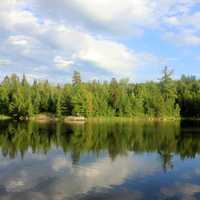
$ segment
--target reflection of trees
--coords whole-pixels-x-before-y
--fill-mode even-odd
[[[179,154],[181,158],[194,157],[200,152],[200,135],[188,133],[181,133],[182,130],[186,130],[186,128],[180,129],[179,123],[150,123],[146,124],[138,123],[102,123],[100,124],[90,123],[83,125],[77,125],[51,124],[21,123],[11,123],[5,124],[5,123],[0,125],[1,129],[0,136],[0,147],[3,155],[12,158],[19,154],[23,157],[26,152],[31,149],[33,153],[47,153],[53,148],[61,148],[65,153],[70,152],[74,163],[79,162],[80,156],[91,151],[98,156],[103,151],[107,151],[113,160],[118,155],[126,154],[129,151],[133,151],[137,153],[154,152],[158,152],[161,158],[163,169],[166,170],[174,166],[171,161],[174,154]]]
[[[158,152],[160,156],[163,169],[165,172],[169,169],[172,169],[173,167],[172,159],[173,155],[172,154],[167,152],[162,152],[160,151]]]

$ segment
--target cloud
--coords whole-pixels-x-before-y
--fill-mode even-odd
[[[76,196],[82,194],[86,194],[94,188],[100,190],[105,189],[109,189],[110,187],[114,187],[123,183],[129,177],[136,178],[141,176],[148,175],[155,173],[160,167],[159,163],[154,160],[152,162],[148,160],[144,159],[138,159],[137,155],[132,154],[134,153],[130,153],[126,156],[118,156],[113,162],[108,158],[103,158],[93,162],[87,162],[77,166],[76,165],[72,165],[71,161],[67,160],[63,157],[56,158],[52,160],[52,168],[58,172],[61,170],[65,170],[67,172],[66,175],[67,176],[57,177],[58,179],[46,188],[46,194],[50,196],[54,199],[56,194],[60,194],[60,198],[66,197],[71,198],[76,198]],[[147,166],[145,162],[148,162],[148,167],[144,167]],[[107,178],[109,175],[109,179]],[[65,188],[65,190],[62,189]]]
[[[0,66],[5,66],[11,64],[11,61],[7,59],[1,59],[0,57]]]
[[[190,12],[186,14],[182,15],[174,15],[166,17],[164,21],[169,25],[173,26],[174,27],[184,28],[189,27],[194,29],[195,30],[199,30],[200,28],[198,24],[200,23],[200,12],[198,11],[194,12]]]
[[[86,1],[79,0],[75,0],[69,1],[65,0],[61,0],[58,2],[45,0],[41,2],[42,1],[36,0],[32,0],[31,3],[37,5],[35,12],[41,13],[45,16],[48,16],[49,18],[64,21],[91,31],[99,30],[98,31],[115,33],[132,34],[141,34],[144,27],[153,28],[151,27],[156,27],[163,23],[165,18],[169,16],[176,15],[181,15],[185,14],[189,12],[191,8],[198,1],[192,0],[191,1],[185,0],[168,0],[164,1],[152,0],[137,0],[139,1],[127,0],[122,1],[120,0],[84,0]]]
[[[5,33],[7,30],[7,34],[9,34],[9,32],[8,31],[17,33],[18,34],[24,34],[35,33],[39,31],[40,30],[38,24],[38,18],[34,16],[34,14],[33,13],[29,11],[24,9],[25,6],[25,2],[28,2],[24,0],[15,1],[17,0],[2,0],[0,6],[0,23],[1,27],[0,29],[0,33],[4,31]]]
[[[15,192],[19,192],[15,199],[20,199],[25,193],[28,198],[31,193],[37,191],[37,195],[41,196],[45,199],[61,199],[65,198],[68,199],[75,198],[81,194],[86,194],[94,188],[101,190],[105,190],[123,184],[128,177],[135,178],[146,175],[147,176],[152,174],[159,170],[160,170],[160,164],[155,159],[151,160],[140,158],[135,154],[130,152],[127,156],[119,156],[113,161],[106,157],[96,160],[90,160],[90,162],[85,161],[84,163],[77,165],[73,165],[71,159],[58,151],[49,153],[43,160],[30,153],[23,163],[19,160],[16,160],[14,165],[12,159],[6,166],[9,168],[5,172],[4,176],[0,177],[2,188],[5,188],[6,192],[2,194],[2,196],[9,199],[14,197]],[[126,194],[132,196],[131,200],[134,196],[134,192],[130,193]],[[24,165],[30,166],[24,169]],[[41,188],[42,185],[46,187]]]
[[[71,0],[73,1],[61,0],[58,2],[46,0],[41,1],[37,0],[2,0],[0,7],[0,54],[3,59],[11,61],[7,65],[7,69],[3,69],[2,74],[9,74],[15,72],[19,74],[24,73],[29,74],[33,76],[44,77],[51,79],[52,75],[59,77],[60,76],[59,80],[69,79],[69,76],[74,69],[78,70],[86,77],[107,77],[116,76],[120,78],[124,76],[133,76],[139,68],[159,66],[164,58],[148,48],[148,43],[140,46],[134,44],[135,35],[139,35],[145,38],[151,31],[158,31],[159,37],[164,34],[164,40],[186,45],[199,46],[200,42],[198,28],[199,13],[192,10],[197,1],[193,0],[169,0],[163,1],[151,0],[141,0],[137,1],[127,0],[122,1],[120,0]],[[37,74],[32,72],[37,68]],[[178,38],[177,33],[180,33]]]
[[[140,52],[136,52],[132,49],[127,48],[126,46],[121,43],[106,39],[99,38],[91,35],[85,32],[70,28],[66,26],[62,25],[63,26],[58,26],[54,29],[46,29],[49,30],[45,34],[49,35],[47,43],[51,44],[54,48],[61,49],[66,52],[66,58],[59,56],[55,56],[54,61],[57,67],[64,68],[70,65],[77,65],[82,62],[86,62],[89,63],[89,66],[94,66],[110,72],[115,75],[119,76],[119,75],[123,76],[134,72],[134,69],[138,67],[142,67],[147,64],[152,64],[153,61],[157,66],[159,62],[156,56],[146,53]],[[55,37],[51,37],[52,34]],[[48,32],[51,32],[50,35]]]
[[[7,42],[12,45],[21,46],[25,46],[29,44],[30,39],[28,37],[22,36],[11,36],[9,37]]]
[[[200,29],[199,25],[200,21],[200,13],[197,9],[197,12],[195,9],[193,10],[189,7],[187,12],[186,12],[179,14],[174,14],[170,16],[166,16],[164,19],[164,22],[167,27],[167,30],[165,34],[164,33],[164,38],[173,43],[176,43],[180,45],[184,45],[199,46],[200,44],[200,35],[199,31]],[[193,3],[197,3],[197,1],[193,1]]]
[[[164,39],[169,41],[180,45],[184,45],[199,46],[200,44],[200,35],[195,34],[194,31],[190,30],[185,30],[179,33],[171,32],[166,33],[163,38],[164,38]]]
[[[136,53],[132,50],[131,50],[121,43],[106,39],[99,38],[92,35],[86,32],[82,31],[63,25],[56,25],[54,22],[50,21],[45,26],[46,31],[40,35],[40,39],[46,37],[46,43],[54,48],[54,49],[61,50],[63,55],[66,57],[65,59],[61,56],[55,56],[54,61],[57,67],[63,68],[70,65],[78,65],[79,62],[86,62],[90,63],[90,66],[95,66],[111,72],[117,74],[125,72],[130,72],[136,67],[140,66],[141,62],[139,57],[145,54],[141,53]],[[66,52],[64,55],[62,52]]]
[[[195,184],[189,183],[177,183],[170,187],[161,188],[161,193],[162,197],[165,196],[167,198],[174,198],[178,196],[181,196],[181,199],[186,200],[190,200],[196,199],[195,196],[195,195],[200,193],[200,186]]]
[[[66,159],[61,156],[60,157],[56,157],[52,162],[52,166],[53,170],[57,171],[64,170],[69,169],[67,168],[72,168],[72,162]]]
[[[20,35],[11,35],[13,36],[9,36],[5,42],[4,44],[3,42],[2,50],[6,51],[4,52],[8,51],[12,52],[19,56],[27,56],[29,57],[33,52],[35,47],[36,48],[38,46],[38,42],[33,38],[28,36]]]
[[[85,45],[78,54],[77,57],[81,60],[91,62],[91,64],[95,65],[111,72],[118,75],[121,73],[121,74],[133,72],[134,68],[139,67],[140,63],[141,64],[140,60],[140,56],[139,52],[138,54],[131,50],[127,48],[123,45],[112,41],[106,40],[100,40],[89,37]]]
[[[73,64],[75,62],[68,60],[67,60],[60,56],[56,56],[54,59],[54,63],[57,68],[61,68],[62,69],[68,67],[68,66]]]
[[[87,32],[73,28],[64,24],[58,24],[54,21],[49,20],[45,20],[42,25],[35,20],[34,21],[34,27],[39,27],[40,31],[38,32],[28,33],[25,35],[20,34],[10,35],[4,42],[0,50],[1,51],[8,55],[11,53],[16,56],[16,60],[24,65],[30,62],[35,63],[35,65],[44,65],[49,66],[50,72],[54,66],[59,69],[63,70],[70,67],[76,66],[80,66],[86,62],[88,63],[90,68],[96,67],[118,76],[122,76],[133,73],[134,69],[143,65],[145,61],[149,63],[149,54],[141,52],[136,52],[132,49],[127,48],[124,44],[108,39],[104,39],[100,37],[92,35]],[[17,27],[16,32],[20,32],[18,28]]]
[[[7,188],[8,193],[9,191],[13,192],[16,191],[20,191],[21,188],[24,188],[25,182],[24,184],[24,180],[23,182],[20,178],[19,180],[12,180],[8,183]]]

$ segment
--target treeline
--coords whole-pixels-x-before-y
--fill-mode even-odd
[[[129,117],[175,118],[180,117],[200,117],[200,80],[198,80],[193,76],[182,76],[180,80],[172,80],[172,72],[165,66],[162,76],[158,82],[149,82],[136,84],[132,83],[129,83],[127,79],[117,80],[114,78],[109,82],[101,82],[97,81],[89,82],[82,82],[80,73],[75,71],[72,78],[72,84],[56,85],[51,84],[47,81],[34,81],[31,85],[27,80],[25,76],[21,79],[16,75],[6,76],[0,85],[0,114],[10,116],[17,119],[25,119],[40,113],[46,112],[54,114],[58,117],[73,115],[76,116],[95,117],[102,116],[110,117],[114,116]]]

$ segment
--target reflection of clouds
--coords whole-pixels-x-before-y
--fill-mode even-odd
[[[187,171],[184,171],[182,172],[180,177],[184,179],[190,181],[188,180],[192,179],[197,176],[200,176],[200,168],[196,167],[198,168],[194,168],[193,170],[193,168]]]
[[[44,196],[45,195],[39,192],[27,192],[25,193],[11,193],[8,195],[1,195],[1,198],[0,199],[3,200],[46,200],[46,197]]]
[[[174,197],[181,196],[181,199],[186,200],[192,200],[196,199],[195,196],[196,194],[200,193],[200,185],[193,184],[189,183],[176,183],[176,184],[170,187],[162,188],[161,191],[161,195],[163,195],[168,198],[172,198]]]
[[[13,163],[14,165],[15,161],[14,160],[0,159],[0,168],[6,167],[7,166]]]
[[[118,156],[114,162],[109,159],[100,160],[94,163],[92,163],[88,165],[77,167],[74,170],[74,174],[75,176],[85,180],[85,184],[87,184],[89,188],[94,186],[97,187],[97,186],[102,187],[108,187],[111,185],[117,185],[122,184],[124,180],[130,176],[137,176],[142,174],[145,175],[150,174],[160,167],[159,166],[157,162],[151,162],[150,160],[146,161],[145,159],[140,159],[136,156],[133,156],[133,154],[129,154],[128,156]]]
[[[130,153],[126,157],[120,156],[113,161],[107,158],[102,159],[95,162],[91,162],[80,165],[73,165],[71,160],[65,156],[60,154],[47,157],[47,160],[26,160],[19,167],[14,167],[12,171],[10,170],[5,177],[0,179],[1,182],[9,193],[6,193],[4,197],[11,197],[16,192],[20,194],[28,195],[34,191],[34,195],[39,195],[41,199],[55,200],[60,199],[73,198],[77,196],[77,195],[86,194],[93,189],[96,191],[100,191],[104,188],[108,189],[114,186],[122,184],[128,177],[134,178],[151,174],[159,169],[159,163],[154,159],[149,160]],[[18,198],[16,197],[13,199],[22,199],[22,197]]]
[[[198,168],[195,169],[195,174],[198,176],[200,176],[200,169]]]
[[[3,186],[7,192],[19,192],[27,190],[32,188],[37,184],[39,179],[44,177],[44,174],[41,169],[40,171],[40,167],[39,163],[45,161],[47,157],[44,156],[46,155],[39,154],[39,155],[28,152],[23,161],[21,158],[22,157],[18,155],[15,159],[10,159],[5,157],[0,154],[0,170],[4,173],[0,173],[0,186]]]
[[[104,199],[102,200],[140,200],[144,199],[144,196],[142,192],[135,190],[130,190],[132,191],[125,189],[121,189],[123,190],[119,190],[114,192],[110,192],[105,195],[105,193],[95,194],[90,194],[90,196],[85,196],[85,199],[84,196],[79,197],[81,198],[76,197],[76,200],[78,199],[85,200]]]
[[[72,168],[72,162],[63,157],[58,157],[54,159],[52,163],[52,166],[53,170],[57,171],[62,170],[68,168]]]
[[[117,157],[115,161],[111,161],[111,160],[107,158],[102,160],[98,160],[97,162],[93,163],[85,164],[81,166],[74,166],[74,168],[72,164],[72,169],[68,170],[72,173],[59,177],[46,191],[52,198],[55,194],[59,194],[60,198],[65,197],[73,197],[80,194],[85,194],[90,191],[94,188],[98,191],[99,189],[106,188],[110,188],[110,187],[122,184],[128,177],[133,177],[142,176],[148,175],[156,171],[159,167],[158,163],[154,160],[150,160],[142,159],[136,156],[133,156],[133,154],[130,154],[126,157]],[[66,167],[70,166],[67,162]]]
[[[23,180],[19,179],[20,180],[15,179],[17,180],[12,180],[8,182],[7,186],[7,190],[8,192],[13,191],[20,191],[20,188],[23,188],[25,184]]]
[[[53,171],[49,170],[46,172],[44,172],[45,168],[42,170],[40,170],[40,166],[38,165],[39,166],[27,167],[24,169],[17,166],[15,170],[14,168],[13,170],[8,172],[7,175],[0,181],[3,181],[6,191],[11,192],[20,192],[28,190],[33,188],[41,181],[46,178],[50,177],[52,172]]]

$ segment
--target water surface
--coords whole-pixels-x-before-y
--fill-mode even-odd
[[[185,122],[180,123],[176,122],[154,123],[91,123],[83,125],[49,124],[2,122],[0,124],[0,199],[5,200],[25,200],[29,199],[46,200],[101,199],[124,199],[128,200],[143,199],[153,200],[158,199],[200,199],[200,126],[199,122]]]

